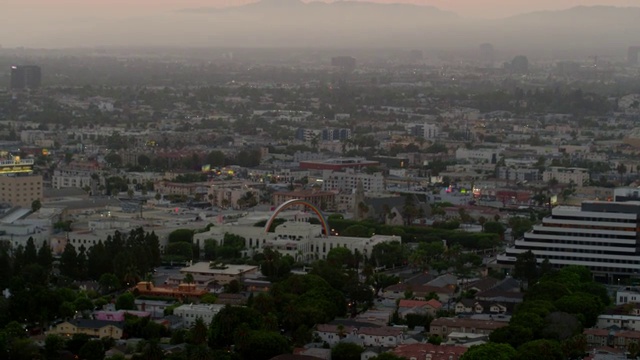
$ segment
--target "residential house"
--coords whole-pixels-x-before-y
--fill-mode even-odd
[[[394,347],[402,343],[403,339],[403,329],[401,328],[387,326],[378,328],[372,327],[363,327],[359,329],[356,329],[356,333],[363,341],[365,346],[371,346]]]
[[[442,304],[437,300],[433,299],[426,301],[418,300],[414,300],[400,299],[398,306],[398,313],[401,318],[405,318],[407,314],[427,315],[435,317],[437,311],[442,308]]]
[[[444,303],[454,296],[455,292],[455,288],[447,287],[438,287],[426,285],[413,285],[402,283],[404,284],[398,284],[392,285],[384,289],[382,296],[383,298],[394,299],[400,299],[405,297],[405,293],[410,292],[412,293],[412,297],[416,299],[424,299],[434,294],[437,295],[439,300]]]
[[[355,333],[356,328],[349,326],[326,324],[319,324],[316,328],[315,334],[324,342],[332,346],[338,343],[341,339],[345,337],[349,334]]]
[[[508,323],[503,321],[484,320],[465,318],[439,318],[432,321],[430,325],[430,329],[429,333],[432,335],[436,335],[445,338],[452,332],[480,334],[488,334],[497,329],[508,325]]]
[[[404,337],[402,328],[391,327],[387,326],[383,327],[362,327],[358,328],[349,326],[326,324],[318,324],[315,334],[324,342],[332,346],[342,341],[347,341],[351,338],[354,338],[355,342],[360,343],[364,346],[373,346],[394,347],[402,343]]]
[[[85,334],[89,336],[98,338],[109,337],[117,340],[122,338],[124,325],[122,322],[107,321],[103,320],[81,319],[75,319],[67,321],[58,324],[49,331],[48,334],[56,334],[70,337],[75,334]]]
[[[589,328],[591,329],[585,329],[583,332],[586,338],[588,348],[592,348],[608,346],[610,342],[610,331],[606,329]]]
[[[486,313],[493,314],[502,314],[513,311],[513,304],[509,303],[504,304],[495,302],[480,301],[472,299],[462,299],[456,303],[454,309],[456,314],[473,314],[471,313],[480,314]]]

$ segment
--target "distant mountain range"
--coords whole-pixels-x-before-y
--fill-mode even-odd
[[[68,29],[37,34],[28,40],[34,43],[57,46],[136,45],[159,46],[298,47],[377,47],[461,49],[473,49],[482,43],[492,43],[496,49],[508,49],[513,52],[542,52],[557,53],[579,51],[583,54],[609,52],[621,53],[627,46],[640,45],[640,8],[626,8],[603,6],[577,7],[561,11],[534,12],[495,20],[468,19],[433,7],[402,4],[385,4],[350,1],[304,3],[298,0],[264,0],[259,2],[231,8],[208,8],[186,9],[174,12],[116,21],[106,20],[88,25],[70,23]],[[0,34],[20,34],[19,28],[3,29],[0,22]]]
[[[374,46],[378,45],[456,47],[485,42],[493,43],[497,46],[526,49],[531,48],[566,49],[578,47],[585,48],[618,48],[640,43],[640,7],[580,6],[565,10],[535,12],[494,20],[481,20],[464,18],[452,12],[443,11],[434,7],[405,4],[386,4],[350,1],[341,1],[330,3],[317,2],[305,3],[298,0],[264,0],[259,2],[237,7],[221,9],[206,8],[181,10],[185,13],[209,14],[213,18],[254,18],[262,27],[257,34],[265,43],[277,42],[294,32],[296,40],[329,45],[334,41],[346,45]]]

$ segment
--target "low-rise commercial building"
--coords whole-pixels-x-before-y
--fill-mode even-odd
[[[250,274],[254,274],[258,272],[258,266],[223,264],[218,264],[210,262],[199,262],[181,269],[180,272],[185,275],[190,274],[194,276],[210,277],[212,281],[220,285],[228,284],[232,281],[241,281],[243,277]]]

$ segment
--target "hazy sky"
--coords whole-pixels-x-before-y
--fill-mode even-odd
[[[28,12],[36,11],[44,15],[48,14],[55,15],[69,15],[76,16],[85,15],[88,10],[96,10],[100,12],[95,16],[116,14],[121,16],[147,14],[154,12],[193,7],[220,6],[233,6],[255,1],[249,0],[3,0],[2,10],[5,14],[19,16]],[[463,16],[474,17],[495,18],[533,11],[562,9],[580,5],[640,6],[640,0],[375,0],[376,2],[397,3],[402,2],[435,6],[441,9],[453,11]]]

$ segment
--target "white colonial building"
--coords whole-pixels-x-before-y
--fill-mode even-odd
[[[324,236],[320,225],[311,224],[306,222],[294,222],[288,221],[276,227],[275,232],[265,232],[265,228],[246,225],[236,225],[226,224],[213,227],[207,232],[194,234],[194,242],[199,243],[202,248],[206,240],[213,239],[219,244],[223,241],[225,233],[235,234],[245,238],[245,246],[249,255],[261,252],[266,246],[274,249],[284,255],[289,255],[298,261],[312,261],[318,259],[325,259],[329,251],[334,248],[341,247],[347,248],[353,252],[357,251],[362,254],[371,254],[374,246],[381,243],[397,241],[401,241],[400,236],[377,235],[367,238],[336,236]]]

